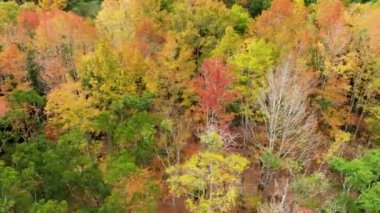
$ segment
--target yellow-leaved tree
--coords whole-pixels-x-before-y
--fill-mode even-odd
[[[167,181],[169,185],[171,193],[175,196],[182,196],[186,198],[185,202],[187,207],[190,212],[230,212],[235,205],[238,194],[238,187],[241,180],[240,176],[249,164],[248,160],[236,154],[224,154],[220,151],[224,143],[223,139],[216,131],[211,131],[201,137],[201,141],[208,149],[193,156],[183,164],[170,167],[167,171],[169,177]]]
[[[66,8],[67,4],[67,0],[39,0],[39,4],[41,8],[45,9],[49,9],[56,8],[62,9]]]
[[[94,126],[94,121],[96,117],[99,113],[99,111],[93,107],[93,103],[92,99],[85,94],[81,88],[79,83],[68,82],[68,83],[63,84],[59,87],[54,89],[48,94],[47,99],[48,99],[47,104],[45,108],[46,113],[48,117],[48,123],[54,126],[59,127],[63,130],[71,130],[76,128],[84,132],[93,131],[95,127]]]

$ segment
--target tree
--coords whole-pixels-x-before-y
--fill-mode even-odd
[[[147,164],[151,161],[154,154],[156,127],[158,124],[159,119],[149,112],[150,107],[150,103],[152,96],[148,94],[142,97],[129,95],[125,95],[122,99],[113,101],[109,109],[105,110],[97,117],[96,121],[97,128],[101,134],[105,134],[109,152],[126,149],[130,150],[137,164]]]
[[[119,191],[113,191],[111,195],[107,197],[105,201],[101,207],[99,208],[99,212],[103,213],[114,212],[124,212],[126,211],[126,207],[127,205],[125,197],[123,193]]]
[[[108,187],[104,182],[95,160],[88,153],[86,146],[86,139],[84,135],[77,131],[73,131],[64,135],[58,140],[57,144],[53,144],[44,137],[40,136],[32,139],[22,144],[17,145],[15,153],[12,156],[12,162],[15,168],[22,174],[22,178],[30,183],[30,189],[36,200],[44,199],[49,200],[74,200],[82,206],[88,206],[93,204],[98,205],[108,195],[109,191]]]
[[[110,41],[114,41],[117,45],[128,39],[133,35],[133,30],[127,21],[127,14],[124,7],[122,2],[126,1],[115,1],[107,0],[102,2],[102,8],[99,12],[96,18],[96,26],[99,32],[105,35]]]
[[[235,31],[232,27],[227,27],[225,33],[225,34],[221,40],[212,52],[212,56],[218,58],[222,58],[225,60],[227,60],[237,53],[239,49],[239,45],[242,41],[241,42],[242,39]]]
[[[16,3],[12,2],[1,2],[0,5],[0,32],[3,32],[4,28],[7,24],[11,24],[16,22],[18,14],[20,10],[20,8]]]
[[[380,134],[380,109],[379,104],[377,99],[373,99],[369,104],[369,110],[369,115],[367,119],[366,119],[369,125],[371,133],[368,141],[370,144],[372,140],[375,141],[375,147],[377,147],[380,143],[379,144]],[[380,82],[378,78],[374,78],[369,85],[369,89],[373,91],[374,94],[378,94],[380,91]]]
[[[346,66],[347,62],[341,55],[348,49],[348,45],[351,38],[350,32],[344,17],[344,7],[341,1],[318,1],[317,8],[318,6],[317,16],[316,20],[320,30],[320,43],[317,45],[323,61],[322,66],[315,67],[324,77],[322,81],[322,96],[321,101],[328,104],[321,107],[327,109],[323,114],[326,118],[327,123],[332,129],[336,130],[343,126],[349,117],[349,109],[344,107],[348,100],[346,95],[349,91],[350,86],[349,81],[345,72],[347,71]],[[339,40],[331,39],[333,38],[339,38]]]
[[[179,35],[171,32],[166,35],[166,41],[163,45],[161,50],[146,64],[151,68],[147,70],[144,80],[146,83],[146,90],[155,94],[151,102],[151,111],[160,118],[160,122],[156,146],[155,148],[157,155],[165,167],[178,163],[182,158],[182,149],[191,136],[191,123],[187,121],[191,112],[191,108],[193,104],[193,97],[189,82],[191,82],[193,73],[196,68],[195,62],[192,56],[192,50],[183,40]]]
[[[380,203],[379,199],[380,191],[380,184],[378,181],[374,186],[362,192],[361,197],[359,200],[360,205],[366,210],[370,212],[375,212],[380,211],[380,206],[379,208]]]
[[[218,125],[222,124],[227,121],[231,120],[226,112],[227,103],[228,105],[233,99],[233,91],[229,87],[232,82],[232,75],[231,70],[222,60],[218,59],[207,59],[203,64],[201,70],[200,76],[196,79],[195,86],[195,90],[199,95],[199,104],[200,110],[203,114],[203,118],[207,126]]]
[[[3,117],[5,114],[7,110],[7,101],[3,98],[1,98],[0,101],[0,117]]]
[[[366,131],[366,117],[369,113],[372,103],[376,102],[375,98],[376,90],[371,88],[371,80],[377,75],[376,72],[378,64],[374,56],[378,52],[377,45],[370,45],[377,37],[372,35],[373,31],[367,21],[376,16],[369,10],[365,16],[361,11],[361,6],[358,7],[358,11],[350,13],[351,17],[344,15],[344,7],[340,1],[330,2],[324,2],[322,1],[318,3],[319,7],[317,21],[320,27],[321,41],[319,45],[319,53],[324,61],[316,68],[321,72],[322,80],[321,85],[322,89],[320,97],[318,101],[322,109],[323,121],[330,127],[331,131],[330,135],[333,136],[335,131],[343,130],[349,132],[354,136],[350,140],[368,141],[368,137],[363,135],[371,134]],[[332,37],[339,37],[339,40],[331,40]],[[331,4],[331,7],[325,7],[325,4]],[[350,26],[346,23],[352,23]]]
[[[186,205],[190,212],[229,212],[235,205],[238,194],[238,187],[240,183],[239,177],[249,164],[248,160],[236,154],[224,154],[220,151],[223,149],[225,141],[216,131],[205,133],[201,138],[201,142],[205,147],[206,151],[203,151],[194,155],[184,163],[172,166],[165,171],[170,175],[166,181],[169,185],[171,193],[175,196],[184,196]]]
[[[317,22],[320,27],[322,35],[322,39],[328,51],[329,55],[334,56],[342,52],[348,43],[350,38],[350,34],[347,26],[344,19],[344,7],[341,1],[337,0],[331,1],[320,0],[322,1],[318,1],[317,8],[318,6],[317,18]],[[332,39],[334,38],[339,38],[339,40]]]
[[[291,191],[295,194],[294,197],[295,204],[303,207],[307,207],[311,209],[318,209],[323,205],[320,205],[326,203],[331,198],[328,198],[328,194],[327,190],[330,188],[330,184],[324,174],[316,172],[308,176],[306,175],[300,175],[294,179],[291,183],[290,187]]]
[[[45,90],[44,84],[41,76],[41,72],[42,68],[36,61],[36,56],[35,52],[36,51],[30,50],[26,53],[25,65],[25,69],[27,72],[27,77],[31,85],[30,86],[37,92],[41,95]]]
[[[346,143],[350,141],[351,135],[350,133],[342,131],[337,131],[334,136],[335,137],[334,141],[330,146],[329,150],[323,155],[324,160],[330,160],[334,155],[338,155],[338,157],[340,153],[339,153],[346,144]]]
[[[152,180],[151,173],[146,170],[139,170],[141,171],[123,177],[121,182],[120,182],[114,188],[111,195],[107,197],[106,201],[103,205],[98,211],[106,213],[111,212],[123,212],[127,211],[138,212],[152,212],[156,210],[160,191],[157,181]]]
[[[107,171],[105,179],[110,184],[112,184],[116,186],[123,180],[128,176],[139,171],[139,168],[135,165],[134,160],[127,152],[124,152],[117,155],[113,156],[112,157],[107,164]]]
[[[138,25],[135,30],[135,38],[137,42],[137,46],[144,56],[148,57],[153,56],[155,56],[158,51],[160,51],[165,41],[165,36],[157,24],[155,24],[152,20],[148,19],[143,19]]]
[[[312,37],[314,37],[312,28],[307,20],[308,10],[304,6],[302,1],[283,0],[273,0],[268,10],[263,11],[249,27],[249,34],[272,43],[285,55],[290,51],[297,49],[300,51],[307,51],[307,44]],[[291,29],[294,33],[289,33],[289,29]]]
[[[185,1],[181,0],[173,3],[173,8],[168,15],[170,23],[170,31],[177,33],[181,32],[180,35],[184,40],[187,45],[194,49],[193,56],[197,64],[201,64],[205,58],[210,57],[210,54],[223,36],[228,26],[244,31],[248,21],[248,18],[241,8],[237,6],[235,7],[234,11],[228,9],[224,3],[219,1],[201,0],[197,0],[190,4]]]
[[[352,64],[349,62],[351,59],[346,60],[344,52],[348,50],[351,37],[350,29],[347,26],[344,15],[344,6],[341,1],[318,1],[317,6],[318,7],[316,20],[319,27],[320,33],[319,43],[317,45],[318,51],[322,58],[321,66],[317,66],[316,69],[321,72],[322,80],[322,90],[319,102],[324,120],[333,131],[338,131],[343,126],[350,122],[350,110],[346,106],[349,101],[348,95],[350,88],[350,80],[347,74],[347,67]],[[336,40],[331,38],[340,38]]]
[[[88,17],[94,19],[97,15],[101,8],[101,3],[104,1],[100,0],[68,0],[66,9],[74,12],[79,15],[83,17]]]
[[[243,116],[243,124],[246,130],[248,129],[252,120],[256,119],[258,113],[255,105],[257,104],[259,95],[267,85],[265,79],[267,74],[274,67],[277,57],[277,47],[272,43],[268,43],[263,40],[249,39],[244,44],[238,52],[228,59],[230,63],[236,66],[235,75],[237,80],[234,86],[238,92],[237,93],[240,100],[240,111]]]
[[[33,37],[36,29],[40,23],[40,18],[38,13],[34,11],[30,10],[23,10],[19,15],[17,21],[17,27],[20,32],[18,33],[24,34],[30,37]]]
[[[75,129],[80,129],[83,133],[95,131],[95,127],[94,123],[96,118],[99,114],[99,110],[94,107],[94,100],[85,93],[81,88],[79,83],[70,82],[61,85],[50,92],[47,97],[47,103],[45,109],[48,120],[48,125],[52,125],[57,127],[61,130],[65,131]]]
[[[187,141],[190,137],[190,125],[184,121],[185,119],[184,117],[180,117],[175,119],[177,120],[171,119],[167,119],[163,120],[160,124],[160,137],[159,137],[156,150],[157,156],[162,163],[165,168],[167,168],[173,165],[180,163],[182,156],[182,151],[185,146]]]
[[[186,200],[186,205],[191,212],[229,212],[235,204],[238,194],[238,190],[237,185],[240,181],[239,176],[247,167],[249,163],[246,159],[235,154],[224,156],[221,154],[209,152],[205,151],[193,156],[187,161],[183,165],[179,165],[171,167],[167,170],[169,177],[167,181],[170,187],[170,191],[176,196],[185,196]]]
[[[64,12],[56,9],[49,11],[43,11],[40,15],[40,23],[36,30],[36,33],[34,41],[34,46],[36,50],[36,58],[39,65],[43,67],[40,74],[45,83],[48,90],[54,88],[62,83],[66,83],[70,80],[79,81],[79,76],[77,70],[77,59],[87,54],[93,46],[96,36],[95,29],[81,17],[78,16],[71,12]]]
[[[245,11],[243,7],[240,6],[235,4],[236,5],[233,5],[231,9],[231,13],[232,17],[236,19],[236,22],[234,28],[236,31],[242,33],[240,34],[244,34],[246,31],[248,27],[250,22],[250,18],[249,14]]]
[[[370,134],[368,135],[376,134],[376,130],[369,133],[366,129],[367,122],[371,120],[374,121],[372,116],[376,114],[371,112],[377,102],[376,96],[379,92],[379,85],[376,80],[379,73],[377,72],[379,64],[375,56],[378,54],[379,46],[375,43],[379,36],[376,36],[376,26],[368,23],[377,16],[376,9],[371,7],[365,14],[360,10],[356,13],[352,14],[354,22],[354,25],[352,31],[352,39],[349,46],[349,52],[346,60],[348,61],[350,66],[347,72],[351,87],[349,92],[350,96],[349,104],[353,119],[349,125],[346,125],[346,129],[350,130],[353,134],[353,140],[368,140],[367,136],[361,137],[364,135]],[[351,126],[355,126],[355,128],[347,128]]]
[[[267,147],[277,153],[277,156],[288,157],[286,156],[301,157],[306,157],[305,154],[309,152],[316,145],[314,142],[317,138],[317,123],[312,111],[309,108],[310,96],[312,92],[312,88],[314,83],[313,75],[307,73],[303,73],[294,63],[294,59],[290,56],[285,59],[277,68],[274,72],[270,72],[267,77],[268,87],[261,99],[261,109],[266,117],[265,121],[266,131],[266,138],[268,141]]]
[[[260,15],[262,12],[270,7],[271,3],[272,0],[250,0],[247,4],[248,9],[252,17],[256,17]]]
[[[65,9],[67,5],[67,0],[39,0],[39,6],[44,9],[53,9],[51,8]]]

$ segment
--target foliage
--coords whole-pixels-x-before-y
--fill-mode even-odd
[[[0,212],[7,212],[15,210],[24,208],[31,202],[32,198],[28,192],[23,189],[23,185],[21,180],[20,175],[14,168],[5,166],[4,162],[0,161],[0,197],[1,201],[0,206]]]
[[[95,131],[94,122],[99,113],[99,111],[93,107],[94,103],[87,96],[81,88],[78,83],[66,83],[55,89],[51,91],[47,97],[48,101],[45,108],[46,114],[48,117],[48,122],[59,127],[64,131],[77,128],[84,132]]]
[[[239,48],[239,44],[241,41],[241,37],[236,33],[232,27],[227,27],[225,33],[225,34],[221,40],[215,48],[212,53],[213,56],[222,58],[226,60],[232,56],[237,52]]]
[[[248,8],[250,13],[252,17],[255,17],[261,14],[262,11],[268,8],[269,8],[270,5],[272,0],[251,0],[249,4],[248,2]]]
[[[237,67],[235,73],[236,79],[236,88],[241,99],[243,104],[241,110],[243,115],[250,118],[254,118],[255,113],[251,105],[256,102],[258,97],[262,90],[265,86],[265,79],[267,72],[273,69],[275,62],[277,53],[275,45],[271,43],[268,43],[263,40],[257,40],[255,39],[246,41],[243,47],[234,56],[230,58],[229,62]]]
[[[26,91],[22,91],[16,90],[18,91],[14,91],[11,98],[11,103],[17,105],[30,105],[34,107],[40,107],[44,106],[45,102],[45,101],[44,97],[40,96],[37,92],[33,90]]]
[[[380,196],[380,184],[378,181],[374,186],[368,189],[363,191],[359,200],[359,204],[365,209],[370,212],[376,212],[380,210],[380,206],[379,208],[380,202],[379,198]]]
[[[330,163],[333,168],[341,172],[343,176],[345,176],[347,182],[349,186],[357,190],[364,190],[375,180],[378,175],[379,169],[378,163],[380,159],[379,151],[374,150],[365,155],[361,158],[357,159],[347,162],[343,159],[339,158],[334,158]]]
[[[228,212],[236,204],[237,194],[237,185],[239,182],[239,176],[247,167],[249,163],[246,159],[238,155],[233,154],[226,157],[220,154],[209,152],[203,152],[194,156],[182,165],[175,166],[168,169],[167,171],[170,177],[167,181],[169,183],[171,192],[177,196],[185,195],[186,199],[186,204],[191,212],[202,212],[215,211]]]
[[[351,135],[349,133],[342,131],[338,131],[335,136],[335,139],[333,143],[327,153],[325,153],[324,159],[327,160],[328,160],[336,154],[339,150],[340,149],[345,145],[345,143],[349,142],[350,140]]]
[[[263,167],[268,169],[272,169],[275,170],[281,168],[281,159],[280,159],[276,156],[270,151],[265,151],[260,158],[261,162],[263,163]]]
[[[75,13],[81,15],[79,16],[95,18],[97,14],[101,8],[101,0],[69,0],[67,3],[67,9],[75,12]]]
[[[62,9],[66,7],[67,5],[67,0],[39,0],[39,5],[44,9],[58,8]]]
[[[71,12],[66,12],[55,9],[45,11],[40,14],[40,22],[35,33],[34,44],[37,56],[36,58],[39,65],[43,67],[40,73],[41,78],[43,79],[48,90],[68,81],[73,80],[77,81],[79,77],[77,69],[77,60],[84,56],[93,46],[96,36],[96,32],[92,25],[81,17]]]
[[[39,202],[34,204],[31,209],[31,212],[36,213],[48,213],[53,211],[59,213],[64,213],[68,211],[68,207],[66,202],[64,201],[59,202],[57,201],[47,200],[49,201],[41,200]]]
[[[212,150],[216,150],[216,151],[221,149],[222,147],[223,149],[223,142],[222,138],[219,133],[214,130],[212,130],[207,132],[205,133],[207,134],[202,135],[200,141],[201,139],[201,143],[207,146],[207,149]]]
[[[9,24],[13,22],[14,23],[16,22],[18,14],[20,10],[20,7],[14,2],[0,2],[0,31],[4,30],[4,28],[9,22]]]
[[[115,193],[114,190],[110,196],[106,198],[106,200],[101,207],[100,206],[99,212],[105,213],[112,212],[124,212],[126,208],[126,202],[124,197],[122,193],[117,191]]]
[[[11,125],[12,131],[16,133],[23,141],[40,133],[41,129],[42,129],[43,115],[42,111],[46,101],[44,97],[39,95],[36,91],[32,90],[25,91],[17,90],[11,94],[10,100],[12,108],[6,115],[5,117]]]
[[[183,32],[179,35],[184,38],[187,45],[193,48],[196,53],[197,64],[199,64],[210,54],[217,44],[219,39],[223,37],[225,30],[228,26],[238,27],[234,29],[243,29],[247,19],[247,16],[243,14],[240,8],[235,6],[235,12],[230,12],[222,2],[216,1],[211,1],[197,0],[189,7],[186,1],[176,1],[173,5],[173,9],[169,16],[171,19],[171,29],[175,32]]]
[[[380,168],[379,167],[380,155],[378,150],[372,150],[360,158],[350,161],[346,161],[340,158],[336,158],[332,159],[330,163],[331,167],[339,171],[345,178],[345,183],[349,187],[361,193],[360,200],[359,198],[357,202],[361,208],[371,212],[373,211],[375,212],[379,210],[378,207],[379,202],[378,197],[378,192],[379,184],[378,180]]]
[[[121,99],[125,93],[131,94],[135,94],[136,88],[134,83],[135,79],[133,75],[129,72],[123,68],[121,63],[118,59],[117,54],[113,51],[110,43],[105,40],[101,40],[97,45],[93,56],[86,61],[82,71],[82,80],[84,83],[86,89],[87,87],[90,93],[94,98],[95,103],[100,105],[100,107],[108,108],[113,101]]]
[[[199,96],[199,100],[200,110],[203,114],[204,120],[206,121],[206,125],[219,124],[222,122],[228,121],[228,119],[225,111],[226,105],[233,100],[234,93],[229,87],[232,81],[231,69],[221,60],[217,59],[207,59],[203,64],[201,70],[201,74],[196,80],[195,85],[195,89]]]
[[[236,21],[235,30],[243,34],[247,29],[250,21],[250,17],[248,13],[244,10],[244,8],[240,6],[235,4],[236,5],[233,5],[231,9],[232,17],[236,17]]]
[[[31,85],[34,90],[40,94],[42,94],[44,90],[44,86],[42,81],[41,78],[40,74],[42,67],[36,63],[35,54],[33,51],[28,51],[25,62],[25,68],[27,72],[29,81],[31,82]]]
[[[117,156],[113,156],[113,159],[110,160],[107,165],[107,174],[106,179],[108,183],[114,184],[118,182],[119,179],[123,177],[138,171],[138,167],[134,164],[134,160],[130,157],[128,153],[124,152],[126,153],[121,153]]]
[[[298,176],[293,182],[291,187],[294,192],[296,196],[296,202],[301,205],[305,207],[311,208],[315,209],[322,205],[321,204],[320,202],[323,201],[324,192],[329,189],[329,183],[328,183],[326,178],[323,174],[319,173],[316,173],[309,176],[303,175]]]

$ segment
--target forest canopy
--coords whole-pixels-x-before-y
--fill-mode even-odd
[[[62,213],[178,212],[210,213],[215,212],[301,213],[380,213],[380,1],[376,0],[12,0],[0,0],[0,212]]]

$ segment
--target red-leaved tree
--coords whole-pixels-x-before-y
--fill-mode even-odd
[[[21,12],[18,18],[17,23],[18,29],[23,33],[30,33],[36,29],[40,23],[40,19],[39,14],[33,11],[27,10],[22,12]]]
[[[232,115],[226,112],[226,106],[233,101],[234,97],[234,93],[229,87],[232,82],[232,74],[231,69],[223,60],[219,59],[207,59],[201,67],[201,72],[199,76],[195,82],[195,90],[199,96],[199,111],[205,121],[207,127],[216,125],[220,127],[231,121]]]

